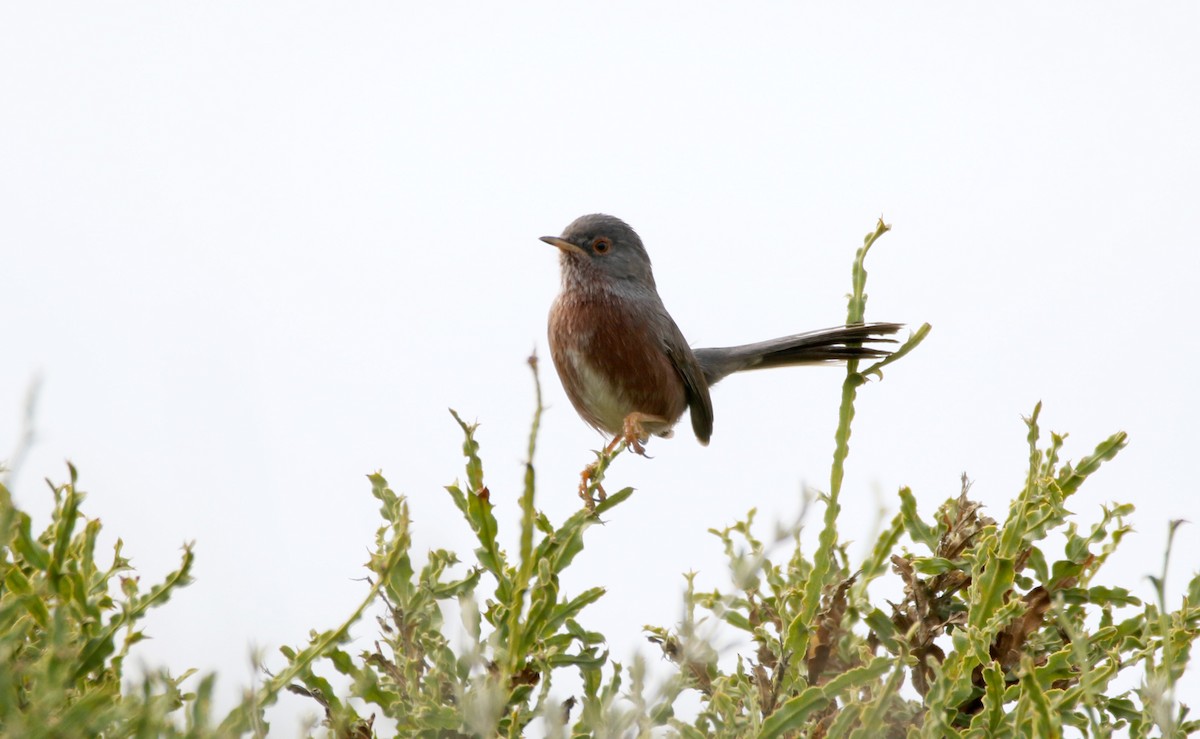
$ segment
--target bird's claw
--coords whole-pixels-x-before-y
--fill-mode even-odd
[[[635,412],[629,414],[624,420],[622,433],[615,438],[611,446],[615,447],[619,442],[624,442],[627,448],[640,456],[647,457],[643,443],[649,439],[649,433],[643,426],[644,421],[656,420],[655,417]]]

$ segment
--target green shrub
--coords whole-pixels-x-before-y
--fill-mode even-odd
[[[76,487],[76,470],[70,467],[70,483],[52,488],[56,504],[49,527],[34,537],[30,517],[15,507],[8,489],[0,484],[0,666],[0,728],[5,736],[156,736],[174,729],[166,716],[187,706],[179,726],[206,725],[213,678],[204,678],[194,692],[183,694],[180,684],[193,673],[188,670],[175,679],[165,672],[146,679],[140,692],[121,696],[123,661],[130,648],[144,637],[137,625],[149,609],[165,603],[174,589],[189,584],[193,556],[190,546],[185,548],[179,569],[168,575],[165,581],[144,591],[123,555],[120,539],[106,568],[97,563],[95,548],[101,523],[83,518],[79,508],[85,496]]]
[[[111,566],[99,569],[94,552],[99,522],[82,518],[74,468],[69,483],[54,489],[56,508],[46,532],[34,538],[30,521],[0,485],[0,732],[16,736],[224,736],[267,733],[264,711],[285,688],[310,697],[322,708],[331,734],[347,737],[375,737],[377,716],[400,736],[615,736],[998,737],[1061,736],[1068,728],[1087,736],[1184,736],[1200,728],[1174,693],[1200,626],[1200,576],[1194,576],[1177,605],[1165,602],[1166,556],[1149,601],[1099,579],[1101,568],[1129,530],[1130,504],[1106,507],[1099,522],[1082,531],[1065,505],[1086,480],[1125,446],[1125,434],[1115,434],[1074,465],[1060,459],[1063,436],[1041,440],[1039,404],[1028,419],[1029,457],[1025,484],[1001,522],[984,515],[966,483],[934,513],[921,515],[911,490],[899,491],[899,512],[884,528],[864,562],[853,561],[838,534],[839,498],[857,390],[884,366],[905,356],[929,331],[924,325],[894,355],[863,370],[851,362],[844,385],[831,480],[818,548],[805,554],[796,530],[784,541],[763,542],[754,532],[752,510],[745,520],[714,532],[724,548],[732,575],[729,589],[697,593],[688,576],[683,621],[670,627],[647,627],[646,635],[677,668],[661,689],[649,691],[641,657],[624,666],[610,658],[604,634],[587,629],[587,607],[605,594],[601,586],[570,596],[560,591],[560,575],[582,552],[590,527],[633,494],[630,488],[603,497],[599,482],[622,448],[600,459],[591,492],[602,497],[557,525],[536,508],[534,454],[541,413],[540,389],[521,491],[518,548],[510,554],[497,544],[499,529],[472,425],[455,416],[464,433],[465,481],[446,488],[479,543],[464,567],[455,553],[436,549],[413,561],[408,503],[378,473],[369,477],[383,520],[374,541],[369,592],[341,627],[315,634],[303,649],[283,648],[289,663],[219,721],[211,715],[212,675],[188,693],[165,671],[121,694],[122,658],[140,637],[140,617],[190,580],[191,549],[164,582],[143,592],[117,547]],[[754,647],[723,669],[716,650],[700,634],[716,623],[746,636]],[[383,614],[371,649],[347,652],[348,628],[373,607]],[[866,252],[887,227],[881,224],[858,252],[848,319],[863,319]],[[899,604],[872,601],[867,587],[891,570],[905,586]],[[459,611],[468,627],[466,644],[452,645],[444,633],[443,606]],[[582,678],[580,693],[563,702],[551,699],[551,687],[564,676]],[[683,719],[675,708],[685,691],[699,697],[698,713]],[[1141,675],[1140,688],[1115,689],[1119,673]],[[340,693],[325,675],[333,672],[350,686]]]

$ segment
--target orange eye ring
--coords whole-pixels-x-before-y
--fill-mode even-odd
[[[612,241],[608,237],[600,236],[593,240],[592,247],[593,251],[598,254],[604,254],[610,251],[612,247]]]

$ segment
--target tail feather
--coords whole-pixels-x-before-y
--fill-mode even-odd
[[[868,358],[884,357],[891,353],[888,349],[861,345],[865,342],[877,344],[897,343],[895,339],[885,338],[901,330],[903,323],[869,323],[843,326],[820,330],[739,346],[694,349],[694,353],[710,386],[732,373],[747,370]]]

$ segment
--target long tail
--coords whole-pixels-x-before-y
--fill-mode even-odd
[[[740,346],[695,349],[694,353],[710,386],[732,373],[746,370],[819,363],[861,358],[875,358],[887,356],[890,352],[883,348],[862,346],[863,342],[878,343],[895,343],[896,339],[884,338],[899,331],[904,324],[892,323],[869,323],[823,329]]]

